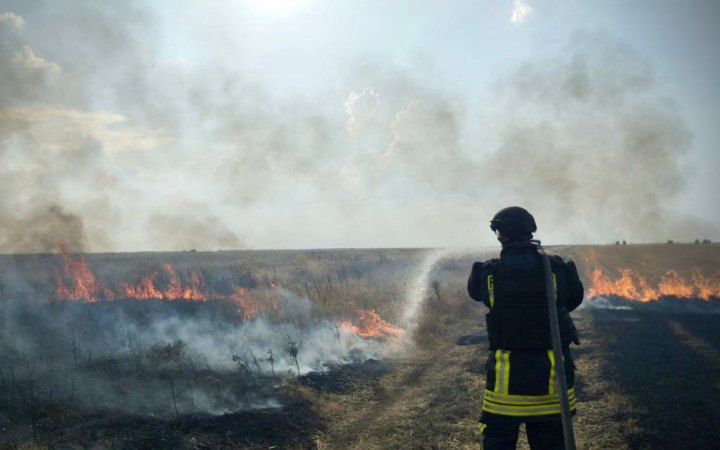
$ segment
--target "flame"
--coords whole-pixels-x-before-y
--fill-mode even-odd
[[[142,275],[137,283],[122,283],[119,287],[117,297],[121,298],[138,299],[186,300],[187,301],[202,301],[212,298],[218,298],[218,295],[212,293],[207,287],[201,276],[194,272],[190,272],[189,281],[183,283],[176,273],[172,265],[165,263],[162,267],[167,283],[167,288],[161,289],[156,286],[157,282],[158,272],[147,275]]]
[[[185,282],[181,279],[171,264],[163,264],[160,271],[139,276],[135,282],[123,282],[114,287],[103,286],[93,272],[87,260],[81,256],[74,258],[68,255],[65,248],[61,246],[62,269],[55,268],[56,287],[54,300],[74,300],[92,303],[117,299],[183,301],[227,300],[235,302],[243,319],[248,320],[260,313],[270,310],[279,310],[277,296],[249,298],[247,287],[232,285],[230,294],[222,294],[211,290],[206,281],[199,273],[190,272]]]
[[[355,334],[364,338],[379,337],[387,337],[400,338],[404,332],[403,330],[390,324],[385,321],[377,314],[375,310],[358,310],[358,325],[351,320],[345,319],[339,321],[338,327],[345,332]]]
[[[671,269],[666,271],[654,287],[647,279],[632,268],[618,268],[619,278],[611,279],[602,269],[596,267],[590,271],[588,277],[591,283],[587,291],[588,298],[592,298],[600,296],[612,296],[645,302],[653,301],[663,297],[672,297],[682,299],[702,299],[707,301],[712,298],[720,298],[720,273],[710,276],[706,276],[697,268],[692,269],[692,281],[688,281],[680,275],[678,271]]]
[[[86,259],[81,256],[74,260],[67,254],[66,246],[62,245],[60,248],[63,261],[62,275],[58,268],[55,269],[56,286],[56,298],[61,299],[84,299],[88,302],[95,302],[101,299],[106,298],[110,295],[97,281],[93,272],[92,272]]]

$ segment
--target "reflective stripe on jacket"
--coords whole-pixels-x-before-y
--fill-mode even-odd
[[[498,349],[490,352],[487,363],[487,382],[482,409],[484,414],[489,414],[527,418],[561,414],[560,398],[555,388],[555,374],[556,366],[552,350],[543,352],[533,351],[514,351]],[[569,390],[570,410],[575,410],[574,372],[569,350],[565,350],[565,367]]]

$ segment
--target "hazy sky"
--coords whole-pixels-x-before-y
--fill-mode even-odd
[[[593,243],[720,239],[720,113],[720,1],[498,0],[393,2],[342,0],[125,1],[121,2],[0,0],[0,252],[55,251],[61,241],[73,250],[102,251],[269,248],[477,246],[495,244],[487,222],[498,209],[517,203],[535,214],[540,230],[536,236],[548,243]]]

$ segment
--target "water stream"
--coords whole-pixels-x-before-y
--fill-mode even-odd
[[[471,255],[477,255],[478,260],[486,258],[489,253],[497,249],[489,248],[441,248],[429,250],[421,262],[414,277],[409,281],[403,301],[404,303],[398,324],[406,330],[408,339],[412,337],[417,328],[422,311],[422,307],[429,294],[431,287],[431,276],[434,269],[439,262],[450,257],[463,257]],[[467,266],[467,271],[469,275],[471,267]]]

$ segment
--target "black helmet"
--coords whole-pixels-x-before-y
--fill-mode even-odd
[[[490,227],[492,231],[500,231],[509,237],[514,237],[526,235],[533,233],[537,230],[536,224],[533,216],[528,211],[521,207],[516,206],[512,206],[500,210],[493,218],[490,222]]]

